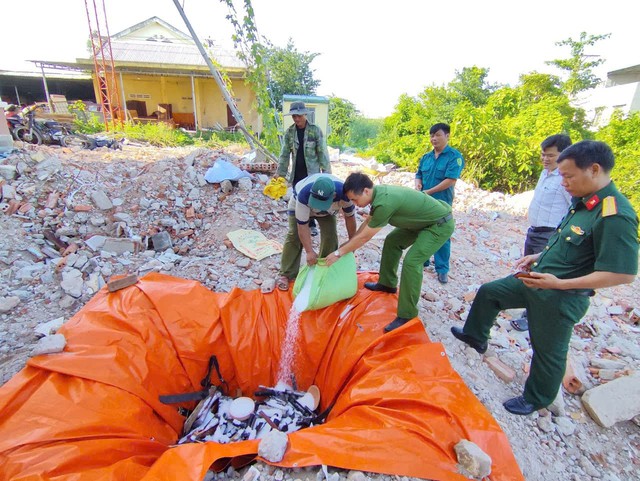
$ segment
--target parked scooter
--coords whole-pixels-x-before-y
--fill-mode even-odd
[[[12,133],[15,139],[21,141],[34,144],[53,144],[53,143],[68,147],[81,145],[85,146],[82,139],[69,131],[65,126],[54,120],[43,120],[35,118],[35,111],[44,104],[34,104],[23,109],[21,113],[21,123],[14,126]]]
[[[17,105],[10,105],[5,111],[5,115],[8,127],[11,134],[17,128],[26,124],[23,119],[20,115]]]

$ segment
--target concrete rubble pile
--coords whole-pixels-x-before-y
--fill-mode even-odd
[[[280,260],[277,254],[256,262],[237,251],[225,235],[236,229],[253,229],[281,243],[287,231],[286,200],[274,201],[261,193],[269,177],[259,173],[242,182],[206,183],[204,173],[220,158],[237,164],[243,152],[187,148],[160,148],[126,145],[122,151],[77,151],[55,146],[32,146],[0,160],[0,382],[5,383],[32,355],[64,348],[63,339],[40,340],[49,337],[115,275],[161,272],[199,281],[212,290],[225,293],[234,288],[272,290]],[[551,409],[521,419],[505,412],[501,402],[521,392],[533,351],[527,333],[512,330],[509,320],[520,315],[520,310],[504,311],[492,329],[489,350],[483,357],[451,338],[450,327],[463,323],[480,284],[512,273],[515,260],[521,256],[527,226],[526,213],[531,194],[512,195],[484,192],[471,184],[458,181],[454,206],[456,229],[452,239],[452,265],[448,285],[439,284],[431,267],[425,270],[419,315],[431,340],[444,345],[453,366],[506,431],[526,479],[602,479],[606,481],[640,479],[636,464],[640,463],[640,400],[637,393],[640,361],[640,280],[630,285],[598,290],[585,317],[577,324],[572,338],[563,388]],[[376,166],[375,162],[352,157],[332,162],[333,173],[341,178],[362,167],[386,172],[375,181],[413,187],[414,173]],[[260,466],[257,470],[211,475],[220,480],[278,476],[282,479],[346,479],[345,472],[289,471]],[[383,239],[388,230],[384,230],[356,254],[359,270],[378,270]],[[338,221],[340,239],[346,239],[343,223]]]

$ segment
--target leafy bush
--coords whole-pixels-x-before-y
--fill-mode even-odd
[[[349,138],[347,145],[362,151],[369,149],[373,140],[378,136],[383,124],[383,119],[369,119],[361,117],[357,117],[350,125],[349,134]]]
[[[518,86],[497,88],[485,84],[483,74],[487,70],[474,68],[464,70],[446,87],[428,87],[416,98],[402,95],[393,114],[385,119],[381,130],[372,147],[372,152],[381,163],[393,162],[401,167],[416,169],[421,156],[431,148],[429,141],[429,127],[439,121],[451,124],[451,145],[461,151],[466,161],[463,178],[487,190],[497,190],[513,193],[533,188],[542,168],[539,158],[540,144],[547,136],[559,133],[568,133],[575,142],[589,136],[583,112],[571,106],[567,96],[560,87],[560,80],[556,77],[535,72],[521,77]]]
[[[629,199],[636,211],[640,213],[640,112],[636,112],[626,117],[617,111],[612,117],[609,124],[601,129],[596,134],[596,139],[606,142],[612,149],[616,157],[616,162],[612,174],[612,178],[618,187]]]
[[[122,131],[126,137],[133,140],[144,141],[156,146],[174,146],[191,145],[195,142],[188,134],[181,130],[173,128],[169,125],[163,122],[144,123],[138,123],[126,122]]]
[[[329,116],[328,121],[330,128],[330,133],[327,138],[327,144],[333,147],[343,148],[347,142],[349,138],[351,126],[355,119],[360,115],[354,104],[348,100],[333,96],[329,96]]]
[[[234,132],[222,131],[198,131],[193,138],[195,144],[199,146],[213,147],[217,148],[235,144],[248,144],[243,134],[239,131]]]

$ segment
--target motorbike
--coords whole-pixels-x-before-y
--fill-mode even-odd
[[[14,123],[12,134],[16,140],[38,145],[43,143],[50,144],[58,144],[66,147],[79,146],[89,148],[89,144],[81,137],[74,134],[64,125],[54,120],[38,119],[35,118],[35,113],[38,108],[42,107],[42,104],[35,104],[24,108],[19,116],[9,117],[8,122]]]
[[[26,125],[25,124],[24,120],[20,117],[16,115],[12,116],[7,116],[6,119],[9,130],[12,134],[13,135],[14,130],[18,128],[19,127]]]
[[[109,136],[103,135],[96,135],[74,134],[82,140],[82,146],[87,149],[92,150],[103,147],[109,148],[115,150],[123,150],[123,144],[127,141],[123,138],[114,138]]]

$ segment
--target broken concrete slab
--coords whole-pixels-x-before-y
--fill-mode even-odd
[[[610,427],[619,422],[629,420],[640,414],[640,372],[633,375],[621,377],[610,382],[598,386],[585,392],[581,399],[585,408],[592,418],[600,425],[604,427]]]
[[[46,336],[39,340],[34,347],[32,353],[33,356],[56,353],[62,352],[66,344],[66,338],[61,334],[54,334],[56,335]]]
[[[271,462],[280,462],[284,456],[287,448],[288,440],[287,434],[274,429],[273,429],[260,441],[258,449],[258,455]]]
[[[108,196],[102,190],[98,190],[91,193],[91,198],[94,203],[98,209],[103,210],[108,210],[114,207]]]
[[[468,474],[474,477],[482,479],[490,474],[492,461],[488,454],[487,454],[478,446],[474,443],[465,439],[463,439],[454,446],[460,470],[464,474]]]
[[[118,255],[126,253],[126,252],[133,253],[137,251],[138,245],[134,241],[130,239],[120,238],[107,238],[103,245],[102,250]]]
[[[0,297],[0,313],[5,313],[10,311],[20,304],[20,298],[16,296],[11,296],[7,297]]]

